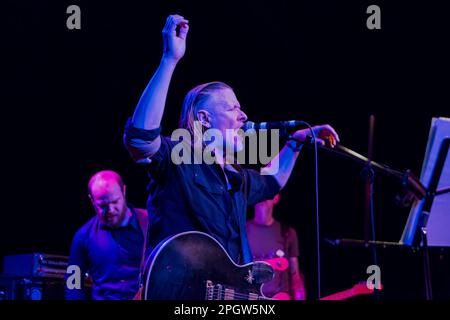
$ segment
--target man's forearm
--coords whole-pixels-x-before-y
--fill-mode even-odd
[[[261,172],[265,174],[269,174],[273,175],[278,182],[281,188],[285,186],[292,172],[297,158],[300,152],[296,152],[290,148],[285,146],[272,160],[267,166],[261,169]],[[276,170],[275,163],[278,163],[278,169]]]
[[[170,82],[177,62],[173,60],[163,58],[158,68],[143,93],[135,110],[132,120],[134,127],[148,130],[158,128],[161,122],[164,110],[169,87]]]
[[[291,258],[290,264],[291,263],[290,269],[291,273],[291,291],[292,295],[295,300],[306,300],[306,289],[305,285],[304,278],[298,266],[298,262],[297,258]]]
[[[295,276],[297,277],[292,277],[292,286],[291,291],[292,289],[294,299],[297,300],[306,300],[306,292],[305,285],[301,277],[299,276]]]

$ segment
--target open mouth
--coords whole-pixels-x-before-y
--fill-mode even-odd
[[[235,129],[235,132],[240,136],[244,136],[245,132],[245,130],[244,123],[242,123],[239,127]]]

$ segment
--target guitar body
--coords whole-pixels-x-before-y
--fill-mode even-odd
[[[205,233],[194,231],[189,231],[172,236],[158,245],[147,260],[144,275],[144,300],[249,300],[266,299],[261,292],[262,285],[273,278],[273,270],[269,263],[261,262],[255,262],[244,265],[238,265],[233,262],[219,242]]]

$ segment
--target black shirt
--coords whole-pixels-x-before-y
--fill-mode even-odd
[[[148,188],[149,196],[147,207],[149,215],[149,225],[148,242],[150,251],[160,242],[168,237],[182,232],[195,230],[205,232],[212,236],[222,244],[232,259],[237,263],[246,263],[252,260],[245,228],[247,206],[272,198],[279,192],[280,187],[276,179],[269,175],[260,175],[258,171],[240,168],[236,170],[226,166],[224,170],[217,164],[175,164],[171,158],[172,149],[181,142],[171,140],[167,137],[161,137],[161,145],[158,151],[151,158],[151,162],[147,165],[150,181]],[[147,144],[136,131],[146,132],[151,130],[135,129],[128,124],[126,128],[124,140],[128,149],[135,160],[144,160],[146,153]]]

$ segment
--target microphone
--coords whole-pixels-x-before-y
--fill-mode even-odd
[[[290,121],[285,121],[265,122],[255,123],[251,121],[249,121],[245,122],[243,126],[240,128],[244,130],[244,132],[253,129],[253,130],[264,129],[282,129],[298,127],[298,126],[305,125],[305,122],[296,120],[292,120]]]
[[[307,122],[298,120],[293,120],[289,121],[285,121],[265,122],[256,123],[249,121],[245,122],[241,128],[244,132],[248,132],[250,130],[255,130],[261,129],[265,130],[270,129],[279,129],[284,130],[288,128],[295,128],[301,126],[308,126],[311,130],[311,126]],[[305,140],[301,143],[308,145],[315,145],[315,140],[312,135],[307,134]]]

